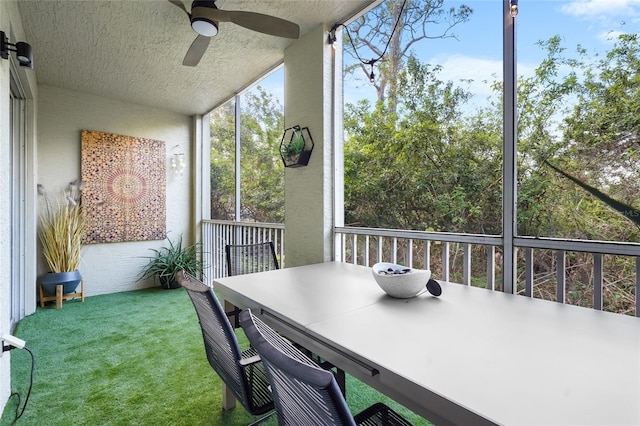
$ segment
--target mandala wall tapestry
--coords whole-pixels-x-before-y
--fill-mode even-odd
[[[82,130],[82,181],[86,184],[82,195],[84,215],[86,222],[85,243],[103,243],[133,241],[160,240],[166,238],[166,206],[165,141],[155,140],[84,130]]]

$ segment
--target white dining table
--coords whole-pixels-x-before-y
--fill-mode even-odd
[[[426,292],[409,299],[396,299],[385,294],[376,284],[370,268],[339,262],[329,262],[214,280],[214,288],[227,301],[241,308],[249,308],[276,330],[436,424],[573,425],[640,425],[640,318],[616,314],[442,281],[442,296],[435,297]]]

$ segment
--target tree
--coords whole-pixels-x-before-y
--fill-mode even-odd
[[[623,35],[603,59],[578,46],[575,57],[570,57],[561,45],[559,35],[539,44],[547,49],[547,57],[536,70],[535,76],[519,81],[519,148],[523,158],[519,191],[532,195],[538,190],[536,198],[519,196],[519,211],[526,212],[535,209],[536,213],[521,221],[520,232],[532,235],[614,240],[638,240],[639,230],[629,233],[628,227],[639,213],[630,206],[626,218],[617,214],[562,174],[570,174],[592,188],[596,188],[628,206],[640,205],[640,166],[638,161],[640,121],[637,113],[640,102],[640,79],[637,75],[640,59],[637,35]],[[571,71],[562,74],[563,68]],[[557,174],[554,168],[562,169]]]
[[[629,226],[640,219],[640,109],[640,34],[627,34],[619,37],[615,46],[601,57],[578,46],[573,55],[563,47],[559,35],[538,44],[548,53],[532,75],[518,79],[518,234],[566,238],[623,241],[640,241],[640,227]],[[387,95],[390,90],[385,79],[378,84],[378,102],[363,101],[345,106],[345,221],[350,225],[371,227],[499,234],[502,228],[501,206],[502,126],[502,82],[493,81],[494,96],[480,108],[465,107],[469,94],[460,88],[466,83],[441,79],[439,67],[421,63],[409,53],[394,71],[393,100]],[[603,262],[605,310],[634,313],[635,259],[605,255]],[[592,304],[594,255],[568,251],[565,255],[566,291],[570,303],[588,305]],[[536,279],[534,293],[554,300],[557,253],[551,250],[534,250],[533,267]],[[611,209],[614,204],[623,215]]]
[[[241,186],[241,212],[242,220],[262,222],[282,222],[284,218],[284,172],[278,149],[284,123],[283,108],[274,96],[265,91],[262,87],[258,86],[254,91],[247,92],[242,98],[240,125],[241,168],[240,172]],[[212,113],[211,130],[211,201],[212,217],[226,220],[234,218],[235,206],[235,140],[234,105],[230,103]]]
[[[234,102],[228,102],[211,113],[210,128],[211,147],[210,166],[210,187],[211,219],[230,220],[234,219],[235,203],[235,135],[234,113],[235,107]]]
[[[486,117],[479,116],[469,120],[463,119],[462,108],[469,98],[469,94],[452,83],[438,79],[442,68],[420,63],[414,56],[410,58],[398,81],[398,99],[402,99],[403,113],[397,118],[379,101],[372,111],[367,101],[347,106],[345,125],[348,135],[345,147],[345,219],[348,223],[374,227],[461,232],[498,233],[501,225],[500,210],[501,188],[499,184],[500,152],[500,127]]]
[[[389,111],[395,114],[397,97],[397,77],[402,70],[413,46],[421,40],[456,37],[452,31],[455,26],[468,20],[473,10],[464,4],[457,8],[445,8],[445,0],[388,0],[384,4],[361,16],[348,26],[345,43],[345,52],[360,62],[347,68],[347,74],[361,68],[368,80],[373,66],[361,62],[363,48],[372,53],[372,59],[382,57],[382,61],[376,64],[378,69],[374,84],[380,102],[386,103]]]

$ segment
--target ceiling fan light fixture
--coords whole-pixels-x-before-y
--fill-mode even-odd
[[[200,17],[194,17],[191,21],[191,25],[193,30],[197,33],[203,36],[210,37],[215,36],[218,32],[218,25],[214,22],[208,19]]]

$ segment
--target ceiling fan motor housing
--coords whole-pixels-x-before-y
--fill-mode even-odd
[[[192,28],[195,32],[203,36],[210,37],[215,36],[218,32],[218,27],[217,23],[207,18],[200,16],[195,16],[192,12],[190,21]],[[194,0],[192,3],[192,10],[197,7],[203,7],[217,9],[214,1],[208,0]]]

